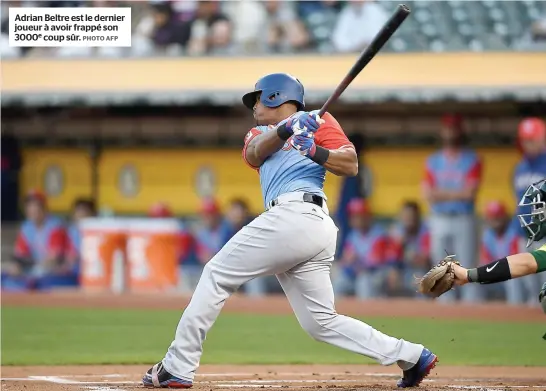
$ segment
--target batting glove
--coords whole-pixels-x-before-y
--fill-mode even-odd
[[[318,116],[318,111],[313,111],[311,112],[304,112],[299,115],[294,116],[286,122],[286,130],[292,135],[299,135],[305,132],[310,132],[315,133],[319,128],[325,121]]]
[[[302,155],[307,157],[312,158],[316,152],[316,146],[314,138],[312,133],[307,131],[303,131],[302,133],[293,136],[289,141],[291,146],[298,151]]]

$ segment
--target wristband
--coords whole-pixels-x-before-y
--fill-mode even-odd
[[[468,269],[467,275],[469,282],[476,282],[482,284],[489,284],[501,282],[509,280],[512,278],[509,265],[506,257],[490,263],[486,265],[473,269]]]
[[[285,141],[289,139],[292,135],[287,129],[286,126],[286,124],[283,124],[278,127],[277,128],[277,134],[279,138]]]
[[[316,146],[316,150],[312,157],[310,155],[310,159],[316,163],[320,165],[324,165],[327,161],[328,160],[330,151],[327,149],[320,146]]]

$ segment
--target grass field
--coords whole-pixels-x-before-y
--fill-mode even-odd
[[[173,311],[73,309],[2,307],[2,365],[119,364],[149,364],[159,361],[172,339],[181,312]],[[388,334],[424,344],[434,350],[439,356],[443,364],[460,365],[517,365],[546,366],[545,341],[541,338],[544,333],[544,324],[537,323],[468,321],[392,318],[367,318],[366,322]],[[372,363],[371,360],[313,340],[301,330],[293,315],[244,315],[223,313],[207,337],[202,364],[347,364]]]

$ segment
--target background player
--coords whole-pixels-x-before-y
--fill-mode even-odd
[[[481,181],[482,171],[481,160],[474,151],[464,146],[466,137],[463,131],[462,118],[458,115],[447,115],[442,118],[440,137],[442,142],[442,148],[428,158],[426,165],[425,180],[423,185],[424,195],[430,206],[431,214],[429,221],[430,227],[431,253],[433,259],[441,259],[445,255],[444,251],[451,251],[458,255],[467,266],[476,266],[476,259],[478,241],[475,211],[475,202]],[[472,289],[468,289],[460,293],[463,300],[472,302],[478,296]],[[443,295],[440,300],[445,301],[451,301],[455,299],[456,292],[452,291]]]
[[[546,244],[538,249],[529,253],[521,253],[507,256],[480,267],[473,269],[467,269],[458,265],[454,264],[455,278],[455,284],[462,285],[472,282],[487,284],[491,284],[546,271]],[[530,212],[518,215],[521,225],[528,234],[527,246],[546,237],[546,178],[528,187],[521,200],[519,205]],[[546,300],[543,290],[539,296],[543,308],[546,313]]]
[[[436,364],[437,357],[423,346],[388,336],[359,321],[336,313],[330,271],[336,248],[337,228],[329,215],[323,188],[326,171],[345,176],[357,174],[358,166],[356,152],[336,120],[327,112],[322,119],[315,113],[301,111],[304,107],[304,87],[298,80],[287,74],[271,74],[259,80],[254,90],[243,97],[243,103],[252,110],[258,126],[249,131],[245,138],[243,157],[248,164],[259,172],[266,211],[236,233],[222,249],[207,263],[191,300],[180,320],[175,337],[163,361],[153,366],[143,377],[143,385],[151,387],[190,388],[199,363],[206,334],[216,320],[227,298],[246,282],[258,276],[276,274],[301,326],[315,339],[373,358],[383,365],[398,364],[405,373],[397,386],[406,387],[417,386]]]

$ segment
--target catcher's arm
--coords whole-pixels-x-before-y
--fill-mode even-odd
[[[469,282],[473,282],[485,284],[497,283],[511,279],[522,277],[528,275],[546,271],[546,252],[538,250],[530,253],[521,253],[509,256],[495,261],[480,267],[473,269],[467,269],[459,265],[454,265],[453,269],[455,276],[454,284],[458,285],[463,285]]]
[[[418,280],[418,291],[429,296],[437,297],[450,290],[455,285],[463,285],[470,282],[485,284],[497,283],[531,274],[538,273],[546,270],[546,245],[540,249],[529,253],[522,253],[513,255],[497,260],[486,265],[471,269],[467,269],[463,267],[455,260],[453,256],[448,256]]]

